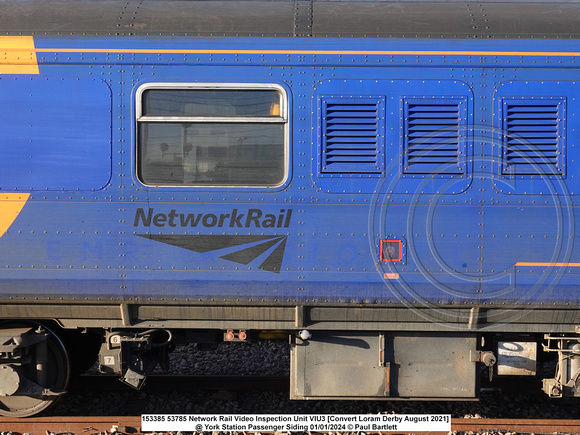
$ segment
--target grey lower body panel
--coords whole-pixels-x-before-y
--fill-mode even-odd
[[[424,334],[420,336],[402,333],[396,334],[317,331],[313,333],[311,339],[303,341],[296,337],[291,347],[291,399],[337,399],[341,398],[376,399],[468,399],[477,397],[476,362],[472,361],[471,355],[476,349],[476,335],[452,334]]]
[[[411,307],[393,304],[377,305],[284,302],[181,301],[143,300],[49,300],[48,299],[0,300],[0,319],[14,319],[55,320],[65,328],[163,328],[296,330],[306,328],[310,330],[359,331],[374,331],[443,332],[451,330],[478,333],[490,332],[539,333],[576,333],[580,324],[580,309],[567,306],[465,306],[441,305]]]

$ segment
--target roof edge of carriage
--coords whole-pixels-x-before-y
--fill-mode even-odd
[[[179,36],[202,37],[277,37],[332,38],[423,38],[446,39],[580,39],[580,0],[564,0],[546,3],[538,0],[481,1],[477,2],[448,0],[430,1],[408,0],[403,1],[325,0],[228,0],[216,1],[194,0],[143,0],[137,1],[95,0],[0,0],[0,36]]]

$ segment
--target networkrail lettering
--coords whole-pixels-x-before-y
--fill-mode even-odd
[[[168,213],[155,212],[154,208],[150,208],[146,211],[142,208],[137,208],[135,214],[133,227],[141,225],[148,227],[153,226],[161,228],[166,227],[179,227],[183,228],[203,226],[209,228],[213,227],[246,228],[254,227],[257,228],[289,228],[292,216],[292,209],[280,209],[276,214],[272,213],[266,213],[262,210],[252,208],[245,211],[234,208],[228,213],[179,213],[174,208]]]

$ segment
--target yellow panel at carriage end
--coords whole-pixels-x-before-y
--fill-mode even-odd
[[[12,224],[26,203],[29,197],[30,193],[2,193],[0,196],[0,238],[5,233]]]
[[[33,37],[31,36],[0,36],[0,74],[39,74],[39,70],[37,60]]]

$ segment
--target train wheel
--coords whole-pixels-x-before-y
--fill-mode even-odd
[[[9,324],[5,323],[0,326],[0,334],[3,346],[16,347],[12,352],[6,352],[7,358],[4,362],[0,357],[0,415],[15,417],[27,417],[37,414],[52,405],[55,401],[65,390],[68,384],[70,373],[70,363],[66,348],[58,336],[45,326],[29,323],[21,323]]]

